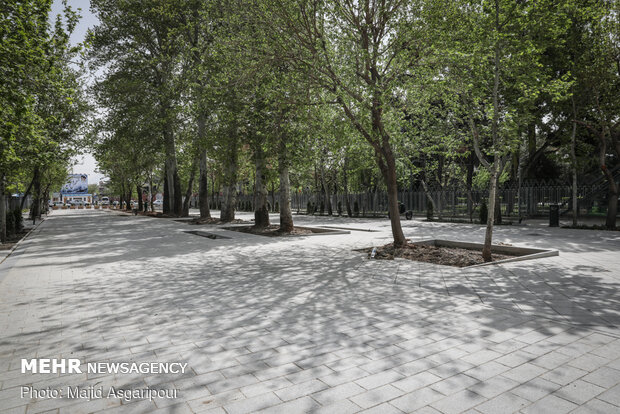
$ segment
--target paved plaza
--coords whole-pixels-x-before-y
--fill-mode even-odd
[[[389,220],[295,216],[296,224],[351,227],[350,234],[289,238],[271,238],[224,230],[216,226],[192,226],[176,220],[138,217],[110,211],[54,211],[0,266],[0,411],[4,413],[279,413],[485,413],[618,413],[620,404],[620,233],[549,228],[540,223],[496,228],[495,242],[560,250],[559,256],[500,265],[461,269],[404,261],[370,261],[354,249],[387,243],[391,240]],[[158,374],[22,373],[21,358],[76,358],[86,362],[187,362],[185,373]],[[179,390],[177,398],[130,399],[114,398],[23,398],[22,387],[41,389],[71,386],[130,389]],[[476,225],[433,223],[403,220],[405,235],[412,240],[434,238],[482,242],[485,227]],[[210,239],[186,232],[193,230],[209,231],[229,238]]]

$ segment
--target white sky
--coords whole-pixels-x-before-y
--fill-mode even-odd
[[[82,16],[71,37],[72,44],[81,43],[84,39],[88,28],[92,27],[98,24],[98,20],[90,11],[90,0],[67,0],[67,4],[75,10],[80,9],[79,14]],[[73,173],[85,173],[89,175],[88,184],[97,184],[104,176],[97,172],[97,163],[91,153],[85,152],[74,159],[75,164],[72,170]],[[54,21],[57,14],[62,13],[63,7],[62,0],[54,0],[52,5],[51,20]]]

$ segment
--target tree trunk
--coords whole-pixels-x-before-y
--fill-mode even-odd
[[[178,170],[175,170],[174,177],[173,175],[174,181],[174,216],[180,216],[183,211],[183,196],[182,194],[180,178],[178,174]]]
[[[199,189],[199,200],[200,218],[209,218],[211,217],[209,205],[208,182],[207,167],[207,157],[206,150],[202,149],[200,154]]]
[[[195,177],[197,165],[199,160],[195,158],[192,162],[191,170],[186,193],[182,208],[182,217],[189,217],[189,209],[191,197],[193,193],[193,185]]]
[[[166,181],[164,190],[168,193],[167,201],[168,205],[168,213],[177,216],[181,215],[182,209],[182,196],[176,156],[176,149],[174,133],[170,121],[166,119],[163,132],[165,152],[165,171],[167,180]],[[167,117],[168,115],[164,105],[164,107],[162,116]]]
[[[25,202],[32,189],[34,181],[34,177],[33,177],[24,194],[20,203],[20,210],[23,210],[24,208]]]
[[[608,201],[606,221],[605,226],[610,229],[614,229],[616,225],[618,191],[618,186],[611,171],[610,172],[605,163],[606,149],[604,138],[604,136],[601,137],[600,160],[601,168],[608,181]]]
[[[142,189],[140,185],[136,185],[137,194],[138,204],[138,209],[139,211],[143,211],[143,196]]]
[[[607,177],[610,181],[609,186],[608,201],[608,205],[606,221],[606,227],[610,229],[616,229],[616,222],[618,199],[618,186],[615,182],[612,175],[612,177]]]
[[[294,228],[293,218],[292,216],[290,194],[290,185],[288,163],[288,155],[285,138],[281,135],[278,150],[278,164],[280,187],[279,201],[280,217],[280,231],[290,233]]]
[[[259,143],[254,150],[255,172],[255,187],[254,196],[255,194],[254,211],[255,220],[254,227],[257,228],[264,228],[270,225],[268,204],[267,200],[268,192],[266,186],[265,167],[266,169],[265,160],[265,155],[262,147]]]
[[[5,175],[3,171],[0,175],[0,243],[6,243],[7,239],[6,226],[6,217],[7,211],[6,206],[5,183]]]
[[[125,205],[126,203],[125,209],[128,211],[132,210],[131,199],[132,192],[131,189],[131,185],[128,181],[127,186],[127,192],[125,195],[125,201],[126,199]]]
[[[163,185],[164,190],[163,195],[163,199],[162,210],[163,214],[168,214],[171,212],[170,205],[170,194],[168,186],[168,178],[167,169],[165,166],[164,170]]]
[[[350,219],[353,216],[351,208],[349,195],[348,188],[348,180],[347,169],[348,163],[346,155],[344,158],[343,173],[343,189],[345,200],[345,206],[347,211],[347,215]]]
[[[497,226],[502,224],[502,221],[501,204],[499,195],[499,191],[496,187],[495,211],[494,222]]]
[[[493,150],[494,156],[491,171],[488,206],[487,229],[486,227],[485,238],[482,254],[483,259],[486,263],[492,261],[492,255],[491,250],[495,211],[497,184],[500,168],[499,137],[499,92],[500,70],[500,48],[497,40],[494,49],[494,75],[493,98],[493,115],[491,127],[492,133]],[[496,30],[499,30],[500,25],[499,20],[499,2],[496,0],[495,5],[495,16]]]
[[[149,189],[148,198],[147,211],[150,206],[151,212],[154,212],[153,197],[154,197],[153,192],[152,172],[149,172]]]
[[[466,186],[467,188],[467,212],[470,219],[470,223],[473,223],[473,201],[472,192],[473,178],[475,158],[475,154],[472,152],[469,158],[469,162],[467,166]]]
[[[388,209],[390,217],[391,227],[394,240],[394,247],[402,247],[407,243],[403,233],[400,220],[400,215],[398,201],[398,189],[394,156],[390,150],[386,157],[387,170],[385,176],[388,195]]]
[[[572,172],[572,220],[573,226],[577,226],[578,222],[578,200],[577,177],[577,168],[576,145],[576,137],[577,123],[575,122],[576,118],[576,108],[574,99],[574,95],[571,99],[573,108],[573,116],[575,119],[573,122],[573,126],[571,136],[571,150]]]
[[[238,162],[237,139],[236,135],[231,137],[228,143],[227,156],[227,161],[224,169],[223,198],[221,205],[220,220],[224,222],[229,222],[235,219],[236,195],[236,189]]]
[[[33,194],[33,200],[30,212],[31,218],[34,222],[38,218],[40,219],[41,215],[40,210],[41,205],[40,201],[41,195],[41,177],[40,170],[38,166],[34,167],[33,185],[34,189]]]
[[[425,180],[421,180],[421,185],[422,183],[423,190],[427,198],[427,200],[431,203],[434,212],[437,212],[437,207],[433,198],[429,191],[426,183]]]
[[[487,225],[485,235],[484,248],[483,246],[482,255],[485,262],[490,262],[492,259],[491,249],[494,224],[497,186],[497,175],[499,160],[498,160],[493,164],[490,178],[489,189]]]
[[[331,191],[329,182],[326,179],[324,187],[327,211],[328,216],[332,216],[333,215],[333,211],[331,199]]]

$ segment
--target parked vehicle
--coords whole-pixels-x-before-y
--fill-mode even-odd
[[[100,204],[103,205],[108,205],[110,204],[109,197],[101,197]]]
[[[156,206],[161,206],[163,205],[163,201],[160,199],[156,199],[158,200],[153,201],[153,205]]]

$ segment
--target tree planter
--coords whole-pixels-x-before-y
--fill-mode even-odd
[[[436,239],[419,241],[410,241],[405,248],[394,250],[392,244],[357,250],[368,253],[371,259],[390,259],[398,258],[464,268],[482,266],[555,256],[559,255],[559,251],[551,250],[519,247],[507,245],[491,245],[491,251],[494,261],[483,263],[481,251],[485,244]]]

